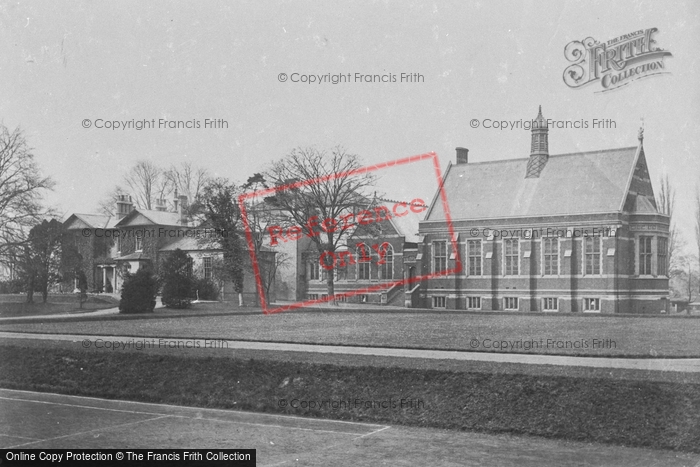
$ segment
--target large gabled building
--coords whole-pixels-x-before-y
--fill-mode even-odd
[[[482,310],[627,313],[657,313],[669,308],[668,246],[669,218],[657,209],[646,161],[641,129],[638,146],[549,156],[547,123],[540,110],[532,128],[530,155],[526,158],[470,163],[467,149],[457,148],[457,161],[446,169],[443,182],[456,237],[452,242],[440,197],[436,195],[420,227],[421,236],[419,269],[422,275],[437,273],[462,265],[460,273],[425,280],[418,291],[420,305],[425,307]],[[451,247],[457,244],[458,254]]]

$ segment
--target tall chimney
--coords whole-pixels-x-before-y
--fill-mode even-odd
[[[178,198],[179,201],[177,205],[178,207],[178,212],[180,219],[181,225],[188,225],[187,212],[187,201],[188,199],[186,195],[180,195]]]
[[[166,203],[165,199],[161,199],[163,198],[159,199],[156,199],[155,202],[155,207],[157,211],[159,211],[163,212],[167,210]]]
[[[456,163],[459,164],[467,164],[468,162],[468,154],[469,150],[465,148],[461,147],[457,147],[456,150]]]
[[[120,220],[130,213],[133,208],[133,203],[130,195],[118,195],[116,204],[117,210],[117,218]]]

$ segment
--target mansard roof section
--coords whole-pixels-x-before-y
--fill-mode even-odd
[[[138,208],[133,210],[117,223],[115,227],[119,228],[135,226],[155,225],[172,226],[182,226],[180,219],[180,215],[177,213],[163,211],[140,209]]]
[[[452,219],[459,220],[605,213],[622,211],[637,163],[641,146],[556,155],[550,155],[549,160],[538,178],[524,178],[529,158],[450,165],[444,180],[444,187]],[[445,221],[445,215],[440,196],[436,196],[426,216],[426,221]]]
[[[96,214],[88,214],[74,213],[65,220],[64,223],[65,227],[69,230],[74,230],[86,228],[95,229],[111,229],[115,227],[117,220],[115,217],[111,216]]]

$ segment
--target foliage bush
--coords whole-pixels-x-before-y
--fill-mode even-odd
[[[195,280],[193,291],[193,297],[202,300],[217,300],[219,295],[219,289],[218,285],[209,279],[201,278]]]
[[[149,270],[143,268],[138,270],[135,274],[128,274],[123,284],[121,298],[119,306],[120,313],[127,313],[131,314],[142,313],[152,313],[156,304],[156,298],[158,287],[158,283],[156,279]]]
[[[160,271],[160,280],[163,285],[162,294],[162,301],[165,306],[171,308],[188,308],[191,304],[191,299],[195,282],[192,276],[192,260],[184,251],[177,249],[166,257],[161,266]]]
[[[0,294],[15,294],[24,292],[23,282],[21,279],[14,279],[10,280],[0,281]]]

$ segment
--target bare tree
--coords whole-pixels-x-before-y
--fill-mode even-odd
[[[116,215],[116,204],[120,196],[128,193],[125,189],[117,185],[112,191],[99,202],[97,207],[99,212],[108,216],[112,216]]]
[[[353,230],[338,226],[341,219],[353,217],[362,206],[366,206],[370,188],[375,184],[375,177],[369,172],[360,170],[362,165],[358,156],[347,152],[341,147],[336,147],[328,152],[311,147],[294,149],[290,154],[273,164],[272,168],[266,173],[266,178],[279,188],[274,195],[274,204],[290,218],[315,244],[322,266],[327,270],[333,268],[338,247],[352,234]],[[326,274],[328,296],[334,299],[334,273]]]
[[[245,210],[245,221],[250,231],[254,256],[257,260],[260,280],[266,297],[270,297],[270,291],[277,277],[278,270],[286,267],[290,259],[288,255],[281,251],[273,251],[265,247],[265,235],[271,226],[288,226],[287,217],[276,206],[266,201],[264,197],[251,197],[244,202]],[[250,177],[242,187],[242,191],[249,193],[268,188],[269,184],[263,174],[257,173]],[[248,263],[248,271],[255,273],[252,261]],[[259,304],[259,296],[256,294],[256,303]]]
[[[202,168],[193,168],[189,162],[185,162],[178,166],[172,165],[164,174],[169,183],[171,189],[176,189],[180,195],[187,195],[190,205],[196,204],[200,199],[204,188],[210,177],[206,169]]]
[[[164,174],[162,169],[149,161],[142,160],[136,163],[123,178],[124,182],[134,198],[138,207],[151,210],[155,199],[158,199],[160,195],[159,190],[163,190],[163,182]]]
[[[53,189],[54,183],[50,178],[41,175],[30,148],[22,131],[18,128],[11,132],[4,125],[0,124],[0,261],[10,265],[15,262],[20,254],[21,246],[25,244],[30,229],[44,217],[50,214],[42,205],[43,191]]]
[[[679,233],[675,225],[673,216],[675,207],[676,197],[676,192],[670,181],[668,174],[665,174],[660,180],[660,188],[659,195],[657,199],[657,205],[661,213],[669,216],[669,232],[667,248],[668,248],[668,266],[670,270],[676,263],[676,253],[678,249],[678,245],[679,241],[678,237]]]

